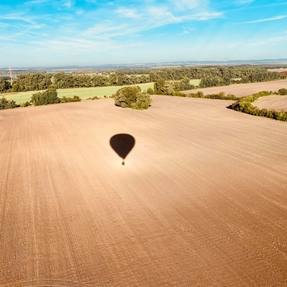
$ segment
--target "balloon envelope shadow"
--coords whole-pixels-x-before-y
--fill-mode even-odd
[[[116,134],[110,138],[110,145],[115,152],[122,158],[122,165],[125,165],[125,160],[127,156],[133,148],[135,145],[135,139],[132,135],[128,134]]]

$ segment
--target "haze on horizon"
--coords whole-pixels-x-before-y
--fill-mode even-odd
[[[9,66],[23,66],[27,67],[44,66],[81,65],[125,64],[155,62],[190,61],[213,61],[287,58],[287,1],[275,0],[271,2],[266,0],[234,0],[230,1],[196,0],[130,0],[126,1],[74,0],[0,0],[0,67]]]

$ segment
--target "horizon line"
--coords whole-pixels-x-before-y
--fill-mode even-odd
[[[88,68],[107,68],[109,67],[114,68],[118,67],[118,68],[122,67],[143,66],[141,67],[148,66],[167,66],[184,65],[182,66],[191,65],[197,66],[207,65],[230,64],[235,63],[248,64],[273,62],[278,62],[275,64],[287,64],[287,58],[282,58],[250,59],[246,59],[240,60],[241,59],[227,60],[185,60],[173,61],[145,62],[123,63],[117,63],[95,64],[88,65],[82,64],[60,65],[56,65],[22,66],[15,66],[11,65],[5,66],[0,66],[0,70],[6,70],[10,68],[14,70],[37,69],[61,69],[65,68],[65,69]]]

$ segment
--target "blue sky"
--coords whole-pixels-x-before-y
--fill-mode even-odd
[[[135,63],[194,60],[223,60],[277,58],[287,58],[287,1],[277,0],[222,0],[218,1],[208,0],[129,0],[125,1],[77,0],[0,0],[0,67],[10,66],[34,66],[87,65]]]

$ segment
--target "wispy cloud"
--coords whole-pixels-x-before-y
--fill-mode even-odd
[[[287,15],[277,15],[279,16],[275,16],[266,18],[257,19],[243,22],[241,23],[250,24],[262,23],[267,22],[278,21],[283,20],[287,18]]]
[[[127,8],[123,7],[119,7],[121,8],[116,9],[116,12],[120,17],[133,19],[137,19],[141,18],[141,16],[139,12],[135,9]]]
[[[24,13],[11,13],[4,15],[0,15],[0,19],[3,20],[10,21],[10,23],[22,22],[24,23],[31,24],[35,24],[36,22],[33,17],[30,16]]]
[[[11,13],[4,15],[0,15],[0,21],[4,21],[6,26],[8,30],[12,28],[14,31],[15,29],[14,33],[15,35],[15,31],[20,31],[22,32],[18,35],[22,35],[26,32],[32,30],[40,30],[45,27],[45,24],[37,20],[37,18],[25,13],[19,13],[21,12],[17,13]]]
[[[172,0],[173,3],[176,8],[181,9],[194,9],[200,7],[206,7],[208,3],[208,1],[204,0]]]
[[[102,23],[94,25],[95,26],[90,27],[82,33],[79,36],[83,38],[92,39],[92,38],[97,39],[109,39],[120,36],[126,35],[132,32],[133,32],[133,30],[129,25],[125,24],[117,24],[119,25],[107,21]]]
[[[135,8],[124,7],[120,7],[114,10],[115,15],[120,16],[119,19],[115,18],[112,20],[106,20],[87,29],[82,35],[85,37],[112,39],[119,37],[130,35],[134,35],[145,32],[169,25],[176,24],[182,24],[191,22],[206,21],[222,17],[224,13],[210,10],[206,6],[207,1],[201,1],[201,3],[205,2],[204,7],[200,6],[200,1],[192,0],[183,0],[178,3],[182,7],[189,4],[189,9],[183,11],[172,8],[173,1],[165,5],[152,5],[142,6],[140,10]],[[126,18],[128,21],[121,21],[122,18]],[[112,15],[114,11],[110,11]]]
[[[58,7],[67,9],[71,9],[74,5],[74,0],[37,0],[26,0],[28,1],[24,2],[24,6],[34,8],[32,7],[43,5],[48,5],[52,7]]]
[[[183,0],[179,1],[176,1],[176,7],[181,8],[187,7],[183,10],[172,9],[175,6],[163,5],[151,5],[141,9],[142,11],[141,13],[135,10],[132,12],[137,16],[142,18],[146,24],[145,26],[151,28],[156,28],[161,26],[179,23],[183,23],[191,21],[206,21],[222,17],[224,13],[217,11],[209,10],[206,6],[206,1],[202,1],[200,2],[205,5],[202,6],[198,3],[201,1],[194,0]]]

